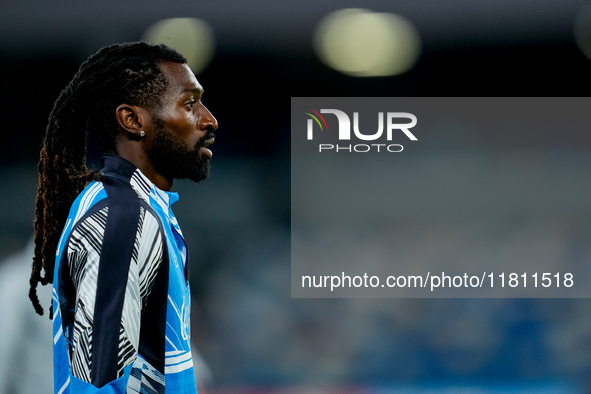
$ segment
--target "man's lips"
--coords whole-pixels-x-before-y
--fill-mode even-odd
[[[206,155],[211,158],[213,154],[210,149],[206,148],[212,145],[215,141],[215,139],[213,136],[207,139],[202,142],[201,147]]]
[[[215,138],[212,137],[204,141],[202,146],[205,147],[207,147],[211,145],[215,142]]]

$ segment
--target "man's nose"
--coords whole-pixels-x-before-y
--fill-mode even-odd
[[[216,130],[218,127],[218,123],[216,119],[211,113],[204,105],[203,107],[203,113],[200,119],[200,123],[199,126],[201,130],[205,130],[212,131]]]

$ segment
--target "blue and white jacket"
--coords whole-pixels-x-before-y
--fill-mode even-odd
[[[178,223],[170,207],[178,198],[177,194],[160,190],[132,164],[118,156],[108,155],[103,158],[104,181],[90,183],[73,203],[58,246],[53,284],[54,391],[59,394],[116,393],[196,393],[190,342],[190,292],[188,280],[188,252]]]

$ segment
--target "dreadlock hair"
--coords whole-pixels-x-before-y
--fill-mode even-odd
[[[119,130],[116,118],[116,108],[123,103],[140,106],[153,110],[159,106],[161,94],[166,90],[167,82],[158,65],[163,62],[186,63],[185,57],[165,45],[152,45],[141,42],[109,45],[88,58],[81,66],[71,81],[60,94],[50,115],[40,155],[38,192],[36,199],[34,249],[29,297],[37,313],[44,314],[36,292],[37,284],[53,283],[53,278],[57,244],[66,221],[71,204],[89,181],[102,180],[102,175],[97,171],[90,171],[86,165],[86,143],[88,133],[98,132],[103,142],[105,152],[116,152],[115,139]]]

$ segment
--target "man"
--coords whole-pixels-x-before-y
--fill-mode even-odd
[[[190,346],[190,296],[188,280],[188,253],[180,228],[170,207],[179,197],[170,191],[174,178],[187,178],[197,181],[207,178],[217,121],[201,102],[202,88],[180,54],[165,46],[132,43],[108,46],[89,58],[60,95],[50,116],[39,165],[39,188],[36,203],[35,250],[29,295],[38,314],[43,312],[36,294],[36,284],[53,283],[52,313],[54,320],[54,389],[56,393],[196,393]],[[101,134],[106,154],[100,172],[87,170],[85,160],[87,131]]]

